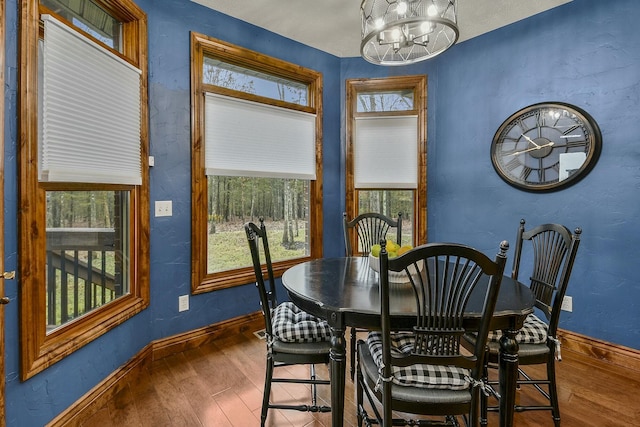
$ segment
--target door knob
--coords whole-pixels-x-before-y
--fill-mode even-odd
[[[0,298],[0,303],[1,305],[5,305],[10,303],[10,299],[9,298],[5,296],[5,297]]]
[[[3,273],[3,278],[9,280],[14,279],[15,277],[15,271],[8,271]]]

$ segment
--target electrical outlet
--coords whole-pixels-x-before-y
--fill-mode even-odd
[[[157,217],[172,216],[172,201],[168,200],[170,201],[155,201],[155,216]]]
[[[187,295],[181,295],[183,296],[179,296],[179,312],[181,312],[189,310],[189,296]]]
[[[570,296],[565,296],[562,303],[561,310],[569,312],[572,312],[572,297]]]

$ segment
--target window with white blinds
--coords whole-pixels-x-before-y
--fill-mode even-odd
[[[416,189],[418,185],[418,116],[389,116],[385,117],[355,117],[354,164],[354,188]]]
[[[106,49],[48,15],[42,15],[44,30],[42,98],[42,133],[40,143],[40,181],[124,184],[141,185],[141,165],[140,70]]]
[[[254,102],[208,93],[205,96],[205,166],[207,175],[238,176],[316,180],[315,133],[316,115]]]

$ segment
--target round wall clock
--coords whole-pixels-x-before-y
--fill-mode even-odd
[[[574,184],[586,175],[594,166],[601,152],[602,140],[600,129],[594,119],[586,112],[580,108],[569,104],[558,102],[546,102],[532,105],[517,111],[504,121],[495,134],[491,147],[491,157],[494,168],[501,178],[511,185],[524,190],[540,192],[557,190]]]

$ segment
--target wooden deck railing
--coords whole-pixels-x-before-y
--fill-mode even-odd
[[[86,313],[111,301],[123,294],[122,281],[118,279],[121,275],[115,272],[116,259],[115,246],[116,235],[114,229],[76,228],[47,228],[47,330],[52,330]]]

